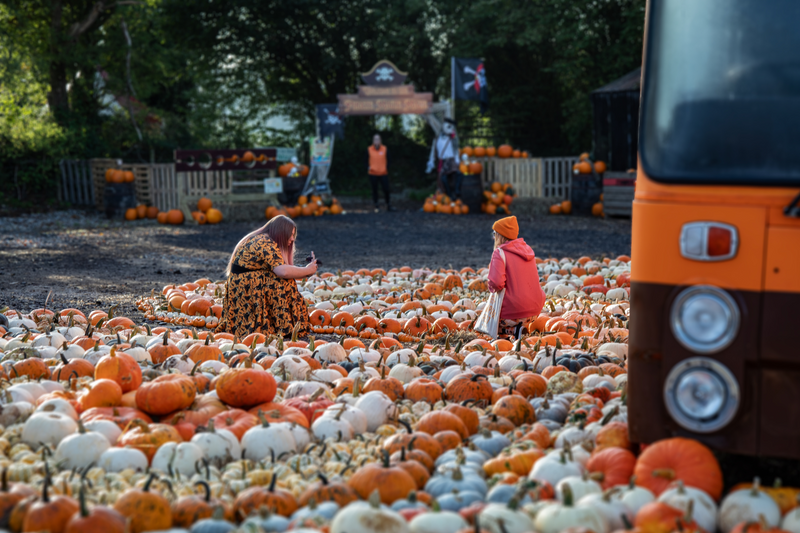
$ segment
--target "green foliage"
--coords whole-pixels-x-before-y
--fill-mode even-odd
[[[491,105],[488,115],[479,115],[477,103],[458,102],[457,112],[463,144],[509,143],[540,156],[573,154],[587,149],[591,142],[590,92],[640,65],[645,0],[532,0],[522,3],[509,0],[223,0],[128,0],[102,4],[91,0],[6,0],[0,7],[0,178],[14,178],[15,188],[1,192],[0,203],[53,198],[59,158],[117,157],[132,161],[170,161],[175,148],[278,146],[303,146],[303,139],[314,133],[315,104],[335,102],[337,94],[354,92],[361,75],[380,59],[391,59],[420,91],[431,91],[438,100],[450,97],[450,56],[484,57],[489,78]],[[398,117],[352,117],[347,120],[346,140],[337,142],[331,177],[340,192],[367,193],[365,150],[377,129],[390,149],[390,171],[396,188],[425,189],[433,180],[423,172],[433,132],[421,122],[405,123]],[[278,116],[290,119],[289,130],[273,124]]]

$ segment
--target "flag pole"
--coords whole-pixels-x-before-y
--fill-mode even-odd
[[[456,65],[455,58],[453,55],[451,58],[451,116],[450,118],[455,121],[455,109],[456,105],[455,104],[455,73]]]

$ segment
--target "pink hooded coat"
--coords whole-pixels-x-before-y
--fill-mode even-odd
[[[538,316],[545,302],[545,294],[539,282],[539,277],[534,252],[521,237],[501,245],[493,254],[489,269],[488,285],[491,291],[495,292],[506,289],[503,301],[500,319],[519,319]],[[499,252],[501,248],[504,252],[506,260],[505,266]]]

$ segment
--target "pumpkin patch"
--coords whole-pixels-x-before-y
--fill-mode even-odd
[[[59,530],[143,531],[200,527],[213,520],[221,529],[343,531],[352,520],[375,519],[404,531],[481,531],[556,532],[578,529],[603,533],[634,526],[639,531],[737,531],[755,528],[798,531],[797,488],[762,488],[757,480],[724,494],[721,469],[713,453],[699,442],[679,437],[656,442],[643,449],[629,442],[627,418],[627,358],[630,258],[537,259],[547,301],[540,315],[525,325],[521,339],[490,340],[472,329],[489,296],[486,269],[439,270],[400,268],[323,273],[298,282],[312,317],[312,337],[284,339],[255,334],[242,339],[214,331],[221,312],[225,286],[203,279],[163,287],[137,302],[147,318],[167,325],[138,324],[109,310],[5,311],[0,346],[3,355],[0,514],[0,527]]]

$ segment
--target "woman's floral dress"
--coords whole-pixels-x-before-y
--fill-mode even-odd
[[[241,338],[253,332],[259,332],[265,335],[277,334],[285,337],[290,336],[297,322],[301,324],[299,334],[303,335],[308,333],[310,325],[307,307],[294,279],[282,279],[273,272],[274,268],[284,263],[278,246],[267,235],[261,234],[251,238],[240,247],[234,258],[234,264],[250,271],[242,273],[231,273],[227,279],[222,318],[216,331],[230,333]]]

